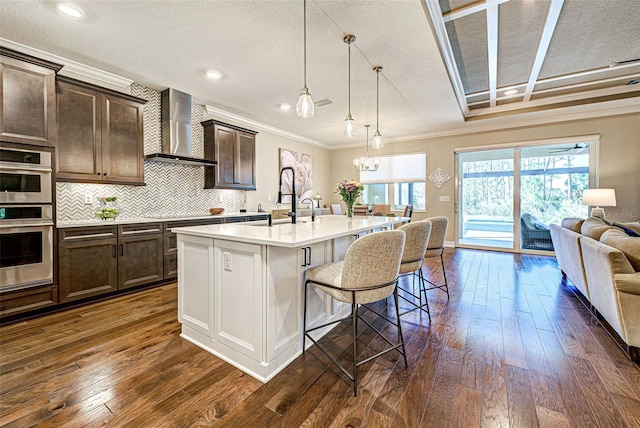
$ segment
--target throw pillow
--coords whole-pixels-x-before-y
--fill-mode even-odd
[[[577,233],[581,233],[581,228],[584,221],[584,220],[585,219],[569,217],[571,218],[564,218],[561,223],[561,226],[565,228],[569,229]]]
[[[636,272],[640,271],[640,238],[629,236],[621,230],[616,228],[613,228],[604,232],[601,237],[600,242],[617,249],[624,253],[629,262]]]
[[[640,234],[640,222],[631,222],[623,223],[613,222],[613,225],[621,228],[631,236],[639,236]],[[638,235],[632,235],[626,230],[630,230],[636,233]]]
[[[600,240],[603,233],[613,227],[609,225],[601,219],[597,217],[588,217],[583,223],[581,229],[581,234],[596,240]]]

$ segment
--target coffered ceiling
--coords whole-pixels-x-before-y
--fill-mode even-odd
[[[639,86],[632,86],[640,76],[640,2],[633,0],[433,0],[426,3],[445,62],[460,104],[467,119],[497,114],[520,114],[524,112],[638,96]]]
[[[40,51],[125,78],[159,90],[171,87],[192,94],[195,101],[210,106],[210,111],[253,128],[269,129],[321,147],[338,148],[364,144],[365,124],[376,125],[376,74],[371,68],[381,65],[379,128],[386,141],[401,141],[412,138],[489,129],[619,112],[640,111],[640,85],[624,85],[630,80],[640,78],[640,63],[608,65],[640,57],[640,9],[637,0],[481,0],[375,0],[363,1],[307,0],[307,84],[315,102],[324,101],[310,120],[296,117],[295,104],[303,84],[303,0],[119,0],[68,0],[83,10],[83,18],[72,19],[58,12],[55,0],[0,0],[0,41],[10,49]],[[351,112],[358,126],[358,136],[349,138],[342,135],[343,123],[348,111],[347,46],[343,41],[345,33],[357,36],[351,50]],[[223,76],[218,82],[206,79],[205,72],[216,68]],[[285,113],[278,106],[286,102],[294,107]],[[517,95],[504,95],[506,89],[518,89]]]

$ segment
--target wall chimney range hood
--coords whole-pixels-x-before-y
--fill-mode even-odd
[[[161,127],[162,141],[161,152],[144,156],[146,160],[158,162],[173,163],[196,166],[212,166],[217,164],[216,161],[192,157],[192,127],[191,120],[192,98],[190,94],[184,93],[172,88],[169,88],[161,92]]]

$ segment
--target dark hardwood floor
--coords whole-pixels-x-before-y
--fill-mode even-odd
[[[445,259],[452,297],[448,302],[445,293],[435,290],[429,294],[433,322],[415,312],[402,317],[408,354],[408,370],[393,352],[362,366],[358,397],[353,397],[351,383],[313,347],[265,385],[179,337],[175,284],[158,288],[0,328],[0,426],[89,427],[104,426],[157,427],[217,426],[226,427],[536,427],[640,427],[640,372],[563,281],[554,258],[460,249],[447,250]],[[344,322],[330,332],[333,350],[350,349],[349,323]],[[365,327],[359,333],[359,353],[366,354],[384,345]],[[424,266],[427,276],[438,278],[438,262]],[[385,327],[381,319],[370,319],[392,336],[395,329]],[[345,362],[351,360],[348,350],[340,355]]]

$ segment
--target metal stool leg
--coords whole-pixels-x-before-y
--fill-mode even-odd
[[[357,396],[357,344],[356,340],[357,336],[357,304],[352,302],[352,319],[353,341],[353,372],[354,392],[354,396]],[[353,302],[355,302],[355,296],[353,296]]]
[[[398,332],[399,339],[402,344],[402,353],[404,360],[405,368],[408,368],[407,358],[406,357],[406,353],[403,336],[401,325],[399,310],[399,302],[398,300],[397,285],[394,291],[394,300],[396,308],[396,316]]]
[[[306,335],[307,334],[306,329],[307,307],[307,297],[308,283],[305,282],[304,289],[303,313],[303,354],[305,353]]]
[[[449,295],[448,284],[446,276],[446,271],[443,259],[443,253],[441,253],[440,256],[443,274],[444,280],[444,284],[445,290],[447,294],[447,298],[449,301]]]

